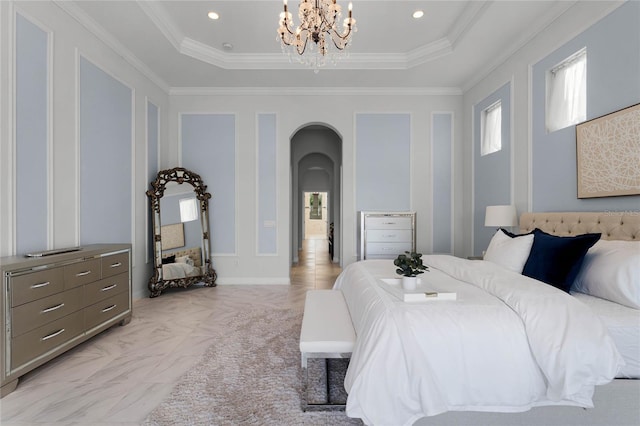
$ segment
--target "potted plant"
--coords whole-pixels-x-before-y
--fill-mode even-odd
[[[402,275],[402,287],[406,290],[415,290],[417,283],[417,275],[421,274],[428,270],[428,267],[423,264],[421,253],[405,251],[404,255],[400,253],[394,261],[394,265],[397,267],[396,272],[397,274]]]

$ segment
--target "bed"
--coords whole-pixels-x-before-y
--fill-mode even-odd
[[[202,263],[201,248],[197,247],[174,251],[169,253],[163,253],[162,274],[163,280],[170,280],[194,277],[198,277],[203,275],[201,267]]]
[[[519,235],[497,232],[488,248],[485,260],[470,260],[440,255],[424,256],[424,263],[430,266],[430,271],[422,275],[423,285],[432,291],[457,293],[456,301],[403,302],[386,290],[382,279],[394,278],[394,267],[390,260],[363,261],[349,265],[337,279],[334,287],[343,291],[357,336],[356,342],[345,380],[348,397],[346,411],[348,416],[362,419],[366,424],[385,425],[479,425],[590,424],[625,425],[640,424],[640,309],[637,261],[640,251],[640,217],[637,213],[526,213],[521,216]],[[554,270],[534,264],[554,261],[554,252],[562,262]],[[622,289],[608,285],[614,280],[622,280]],[[556,282],[558,271],[566,270],[562,282]],[[565,252],[579,258],[571,264]],[[505,242],[500,252],[493,240]],[[546,245],[551,242],[560,249]]]

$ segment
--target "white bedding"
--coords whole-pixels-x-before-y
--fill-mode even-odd
[[[522,412],[535,406],[559,404],[591,407],[594,386],[611,382],[624,363],[601,321],[584,305],[567,294],[552,287],[485,261],[470,261],[449,256],[423,256],[424,262],[432,269],[420,277],[435,290],[457,293],[457,300],[420,303],[403,303],[381,288],[379,278],[395,278],[393,263],[388,260],[363,261],[348,266],[338,278],[335,287],[343,290],[358,337],[344,383],[348,393],[347,416],[361,418],[366,424],[385,425],[411,424],[419,418],[449,411],[477,411]]]
[[[590,307],[593,311],[602,321],[609,333],[626,364],[616,376],[620,378],[627,378],[640,379],[640,310],[635,309],[593,296],[577,292],[572,292],[572,295],[580,301]]]
[[[168,280],[175,279],[197,276],[201,275],[200,267],[195,267],[186,263],[179,263],[178,262],[174,263],[162,264],[162,276],[164,280]]]

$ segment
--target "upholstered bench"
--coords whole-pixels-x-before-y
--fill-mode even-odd
[[[335,404],[331,402],[329,379],[329,358],[350,358],[354,345],[356,336],[348,309],[341,290],[309,290],[306,295],[305,305],[300,337],[300,347],[303,376],[303,394],[302,407],[303,411],[337,410],[344,409],[344,404]],[[308,403],[308,378],[307,361],[311,358],[320,358],[325,359],[327,371],[326,375],[327,385],[327,403],[318,404],[314,403]]]

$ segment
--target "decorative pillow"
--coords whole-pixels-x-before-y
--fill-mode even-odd
[[[168,264],[175,263],[176,259],[176,256],[174,255],[170,256],[168,256],[163,258],[162,260],[162,264]]]
[[[486,260],[518,273],[522,273],[523,268],[528,258],[534,239],[534,235],[524,235],[520,238],[513,238],[507,235],[505,230],[501,229],[494,234],[491,240],[484,256],[484,260]]]
[[[194,261],[187,255],[178,257],[175,259],[176,263],[184,263],[192,266],[194,265]]]
[[[501,231],[507,235],[512,238],[520,237],[529,235],[533,235],[533,232],[535,231],[530,231],[529,233],[523,234],[515,234],[508,231],[503,228],[500,228]]]
[[[588,250],[581,269],[573,285],[572,290],[585,293],[640,310],[640,242],[600,240]]]
[[[584,234],[573,237],[566,237],[554,236],[537,228],[533,230],[534,239],[530,254],[524,266],[522,274],[544,282],[568,292],[579,271],[586,253],[600,238],[601,233]]]

